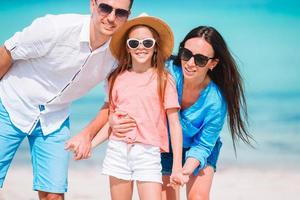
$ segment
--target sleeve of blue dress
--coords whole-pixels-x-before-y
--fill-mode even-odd
[[[221,104],[211,108],[206,112],[206,116],[205,118],[202,126],[198,133],[193,137],[193,140],[190,148],[186,155],[186,159],[187,158],[191,157],[196,159],[200,162],[200,166],[194,171],[194,174],[197,175],[201,169],[205,167],[207,163],[207,159],[211,153],[214,147],[222,129],[224,123],[226,112],[226,107],[224,103],[221,103]]]

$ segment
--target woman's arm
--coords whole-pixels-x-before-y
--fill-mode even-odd
[[[183,174],[186,175],[190,176],[194,171],[200,164],[200,161],[192,157],[189,157],[185,162],[184,166],[183,167]]]
[[[188,152],[186,154],[187,159],[184,165],[184,174],[191,174],[197,168],[199,168],[197,172],[205,167],[207,163],[207,159],[211,153],[219,137],[221,130],[223,126],[226,112],[226,110],[219,109],[217,110],[212,110],[206,115],[203,126],[199,132],[193,137],[193,141]]]

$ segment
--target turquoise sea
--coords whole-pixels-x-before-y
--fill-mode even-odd
[[[238,146],[237,159],[234,153],[229,134],[225,125],[222,133],[224,146],[220,159],[220,168],[225,168],[231,166],[238,166],[266,168],[271,167],[281,167],[300,168],[300,78],[300,0],[246,0],[242,1],[234,0],[223,0],[207,1],[201,0],[169,1],[153,0],[149,1],[135,0],[132,16],[136,16],[140,13],[145,12],[151,15],[158,16],[167,21],[174,30],[177,47],[179,42],[189,30],[198,25],[208,25],[213,26],[221,32],[238,61],[245,84],[249,115],[249,130],[256,141],[253,149],[241,144]],[[75,13],[89,14],[89,1],[77,0],[45,0],[41,1],[35,0],[0,0],[0,40],[1,44],[15,32],[30,24],[33,19],[46,14]],[[75,134],[94,117],[103,100],[103,90],[101,84],[83,98],[75,102],[72,107],[72,134]],[[27,140],[21,147],[14,162],[17,165],[30,165]],[[100,165],[99,159],[103,157],[104,147],[96,149],[94,158],[82,163]]]

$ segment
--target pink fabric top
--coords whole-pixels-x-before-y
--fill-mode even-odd
[[[166,110],[172,108],[176,108],[180,109],[180,106],[178,102],[178,97],[175,83],[171,75],[169,75],[166,87],[164,101],[164,109],[161,108],[160,100],[157,88],[157,75],[153,69],[150,69],[143,73],[139,73],[127,71],[118,76],[115,82],[112,93],[113,108],[112,106],[110,111],[119,110],[127,112],[130,116],[136,120],[137,126],[132,131],[128,132],[125,138],[119,138],[112,134],[111,133],[110,139],[118,140],[122,140],[128,143],[132,143],[137,142],[160,147],[162,151],[167,152],[169,151],[168,133],[167,126]]]

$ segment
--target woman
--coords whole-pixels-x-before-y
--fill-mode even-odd
[[[223,126],[226,115],[227,115],[234,148],[237,139],[240,139],[249,145],[251,137],[248,135],[244,121],[247,117],[246,104],[240,75],[238,71],[237,66],[224,40],[218,31],[211,27],[200,26],[190,31],[180,44],[179,48],[178,55],[167,62],[167,67],[175,80],[178,92],[179,102],[181,106],[180,119],[183,131],[183,173],[190,176],[187,185],[187,198],[191,200],[198,199],[209,199],[209,195],[212,183],[217,161],[222,144],[220,140],[220,132]],[[172,153],[162,153],[163,179],[163,199],[179,199],[179,191],[167,186],[172,167]],[[132,127],[132,121],[129,117],[125,117],[117,122],[116,117],[125,114],[120,112],[111,117],[110,123],[114,132],[118,132],[120,135]]]

